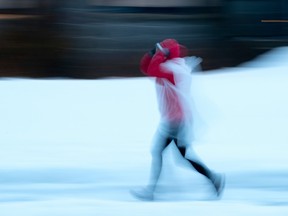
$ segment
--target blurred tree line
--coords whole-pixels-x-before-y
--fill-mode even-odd
[[[18,7],[17,1],[14,6],[0,8],[0,47],[1,51],[0,58],[0,76],[19,77],[58,77],[81,78],[95,78],[111,76],[141,76],[138,67],[140,59],[144,52],[151,49],[157,41],[167,38],[174,38],[188,47],[192,55],[201,56],[204,60],[202,69],[207,70],[222,67],[234,66],[274,47],[287,45],[288,23],[282,22],[262,22],[262,20],[288,20],[288,2],[284,0],[223,0],[220,5],[207,5],[199,7],[156,7],[94,6],[82,0],[36,0],[27,7]]]

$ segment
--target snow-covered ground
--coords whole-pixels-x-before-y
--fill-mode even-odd
[[[205,73],[193,73],[192,93],[195,112],[195,138],[194,149],[207,165],[213,169],[226,174],[226,188],[221,200],[216,201],[212,199],[209,186],[203,178],[185,167],[171,146],[164,154],[165,160],[163,173],[156,196],[156,202],[142,202],[135,200],[128,191],[135,186],[143,185],[148,178],[150,162],[150,144],[159,119],[153,81],[147,78],[88,80],[44,80],[22,79],[1,79],[0,84],[0,216],[69,215],[163,215],[167,216],[174,215],[284,215],[288,215],[288,135],[287,131],[288,125],[288,82],[287,47],[283,47],[266,54],[253,61],[234,68],[226,68]]]

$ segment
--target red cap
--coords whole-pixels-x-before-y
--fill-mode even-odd
[[[179,57],[183,57],[187,55],[188,53],[188,52],[187,48],[182,45],[181,45],[174,39],[165,39],[160,43],[162,47],[168,49],[170,53],[168,59],[176,58]]]

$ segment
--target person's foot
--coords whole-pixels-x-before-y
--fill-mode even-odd
[[[219,198],[220,199],[223,193],[223,190],[225,186],[225,175],[223,174],[217,174],[219,173],[215,174],[214,175],[212,179],[212,182],[214,186],[216,192],[217,198]]]
[[[144,201],[152,201],[154,198],[154,194],[152,190],[146,187],[141,187],[143,188],[134,189],[129,192],[136,198]]]

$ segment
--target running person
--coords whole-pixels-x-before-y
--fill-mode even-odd
[[[141,60],[140,69],[145,75],[156,78],[156,88],[157,98],[161,119],[156,133],[154,142],[151,150],[152,158],[150,178],[147,186],[138,190],[133,190],[132,193],[135,197],[145,200],[153,200],[156,187],[161,173],[162,165],[162,153],[171,142],[174,141],[183,158],[188,161],[195,170],[207,178],[214,188],[217,196],[220,197],[224,186],[224,176],[210,170],[197,156],[194,152],[191,157],[190,146],[193,138],[192,121],[191,99],[190,91],[192,63],[195,66],[199,64],[199,58],[193,57],[188,57],[184,58],[186,53],[186,48],[181,45],[174,39],[168,39],[156,44],[155,48],[151,51],[145,54]],[[186,155],[186,151],[189,146],[189,159]],[[187,63],[190,58],[190,65]]]

